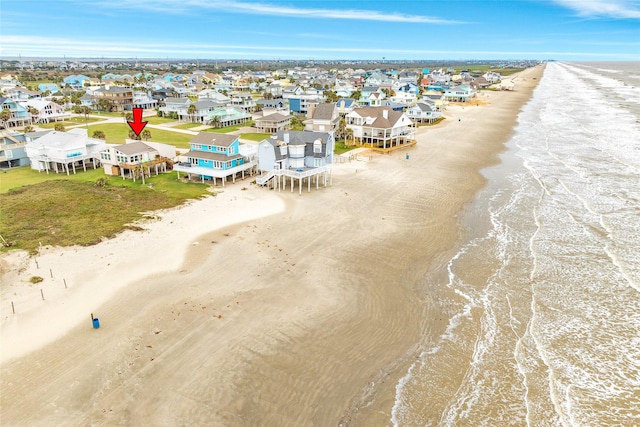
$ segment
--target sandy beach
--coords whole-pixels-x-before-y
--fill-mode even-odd
[[[481,91],[478,105],[449,105],[442,124],[419,128],[417,146],[387,155],[367,155],[335,166],[332,186],[300,194],[259,188],[245,180],[221,189],[217,195],[154,215],[142,225],[146,231],[128,232],[89,248],[44,248],[34,257],[12,252],[0,258],[1,369],[0,424],[4,426],[44,425],[213,425],[236,426],[273,425],[347,425],[366,426],[389,425],[396,384],[424,343],[441,334],[449,320],[438,289],[420,282],[428,271],[438,273],[459,241],[458,217],[485,182],[480,170],[494,163],[512,132],[518,112],[541,77],[542,66],[520,72],[513,92]],[[100,318],[101,328],[93,330],[90,313]],[[28,282],[33,275],[45,280],[35,285]]]

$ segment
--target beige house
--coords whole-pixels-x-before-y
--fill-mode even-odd
[[[311,110],[311,118],[304,121],[305,126],[304,131],[324,132],[334,132],[337,128],[340,118],[338,109],[335,103],[324,103],[318,105]]]
[[[290,127],[291,116],[278,113],[274,113],[255,119],[256,132],[263,133],[276,133],[281,130],[288,130]]]
[[[124,179],[129,177],[135,180],[136,170],[145,172],[145,176],[150,176],[153,171],[157,176],[159,172],[165,172],[173,165],[173,160],[176,156],[176,150],[175,146],[154,142],[146,142],[131,140],[127,140],[126,144],[107,146],[104,150],[100,152],[100,160],[103,166],[105,174],[113,176],[120,176]]]

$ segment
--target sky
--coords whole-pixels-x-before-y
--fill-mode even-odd
[[[16,1],[0,0],[0,57],[134,58],[209,59],[380,60],[551,59],[567,61],[628,60],[640,61],[640,0],[368,0],[319,1],[307,0],[276,1],[272,0],[28,0]]]

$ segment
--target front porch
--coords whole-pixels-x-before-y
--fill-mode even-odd
[[[253,176],[255,172],[255,168],[257,164],[256,160],[251,160],[243,164],[229,169],[222,170],[199,166],[186,162],[177,163],[172,167],[177,173],[178,180],[180,177],[180,171],[186,174],[188,180],[191,180],[194,175],[203,183],[209,180],[213,180],[213,184],[217,186],[217,179],[220,179],[224,188],[229,176],[234,184],[239,173],[240,178],[244,180],[246,175]]]

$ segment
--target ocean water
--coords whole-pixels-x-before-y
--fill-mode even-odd
[[[447,289],[440,304],[450,318],[446,332],[435,340],[424,343],[422,353],[397,385],[391,421],[395,426],[640,426],[640,63],[549,63],[532,97],[520,113],[517,126],[501,164],[483,171],[490,182],[464,214],[465,242],[450,258],[446,278],[431,284],[437,274],[425,277],[425,284]]]

